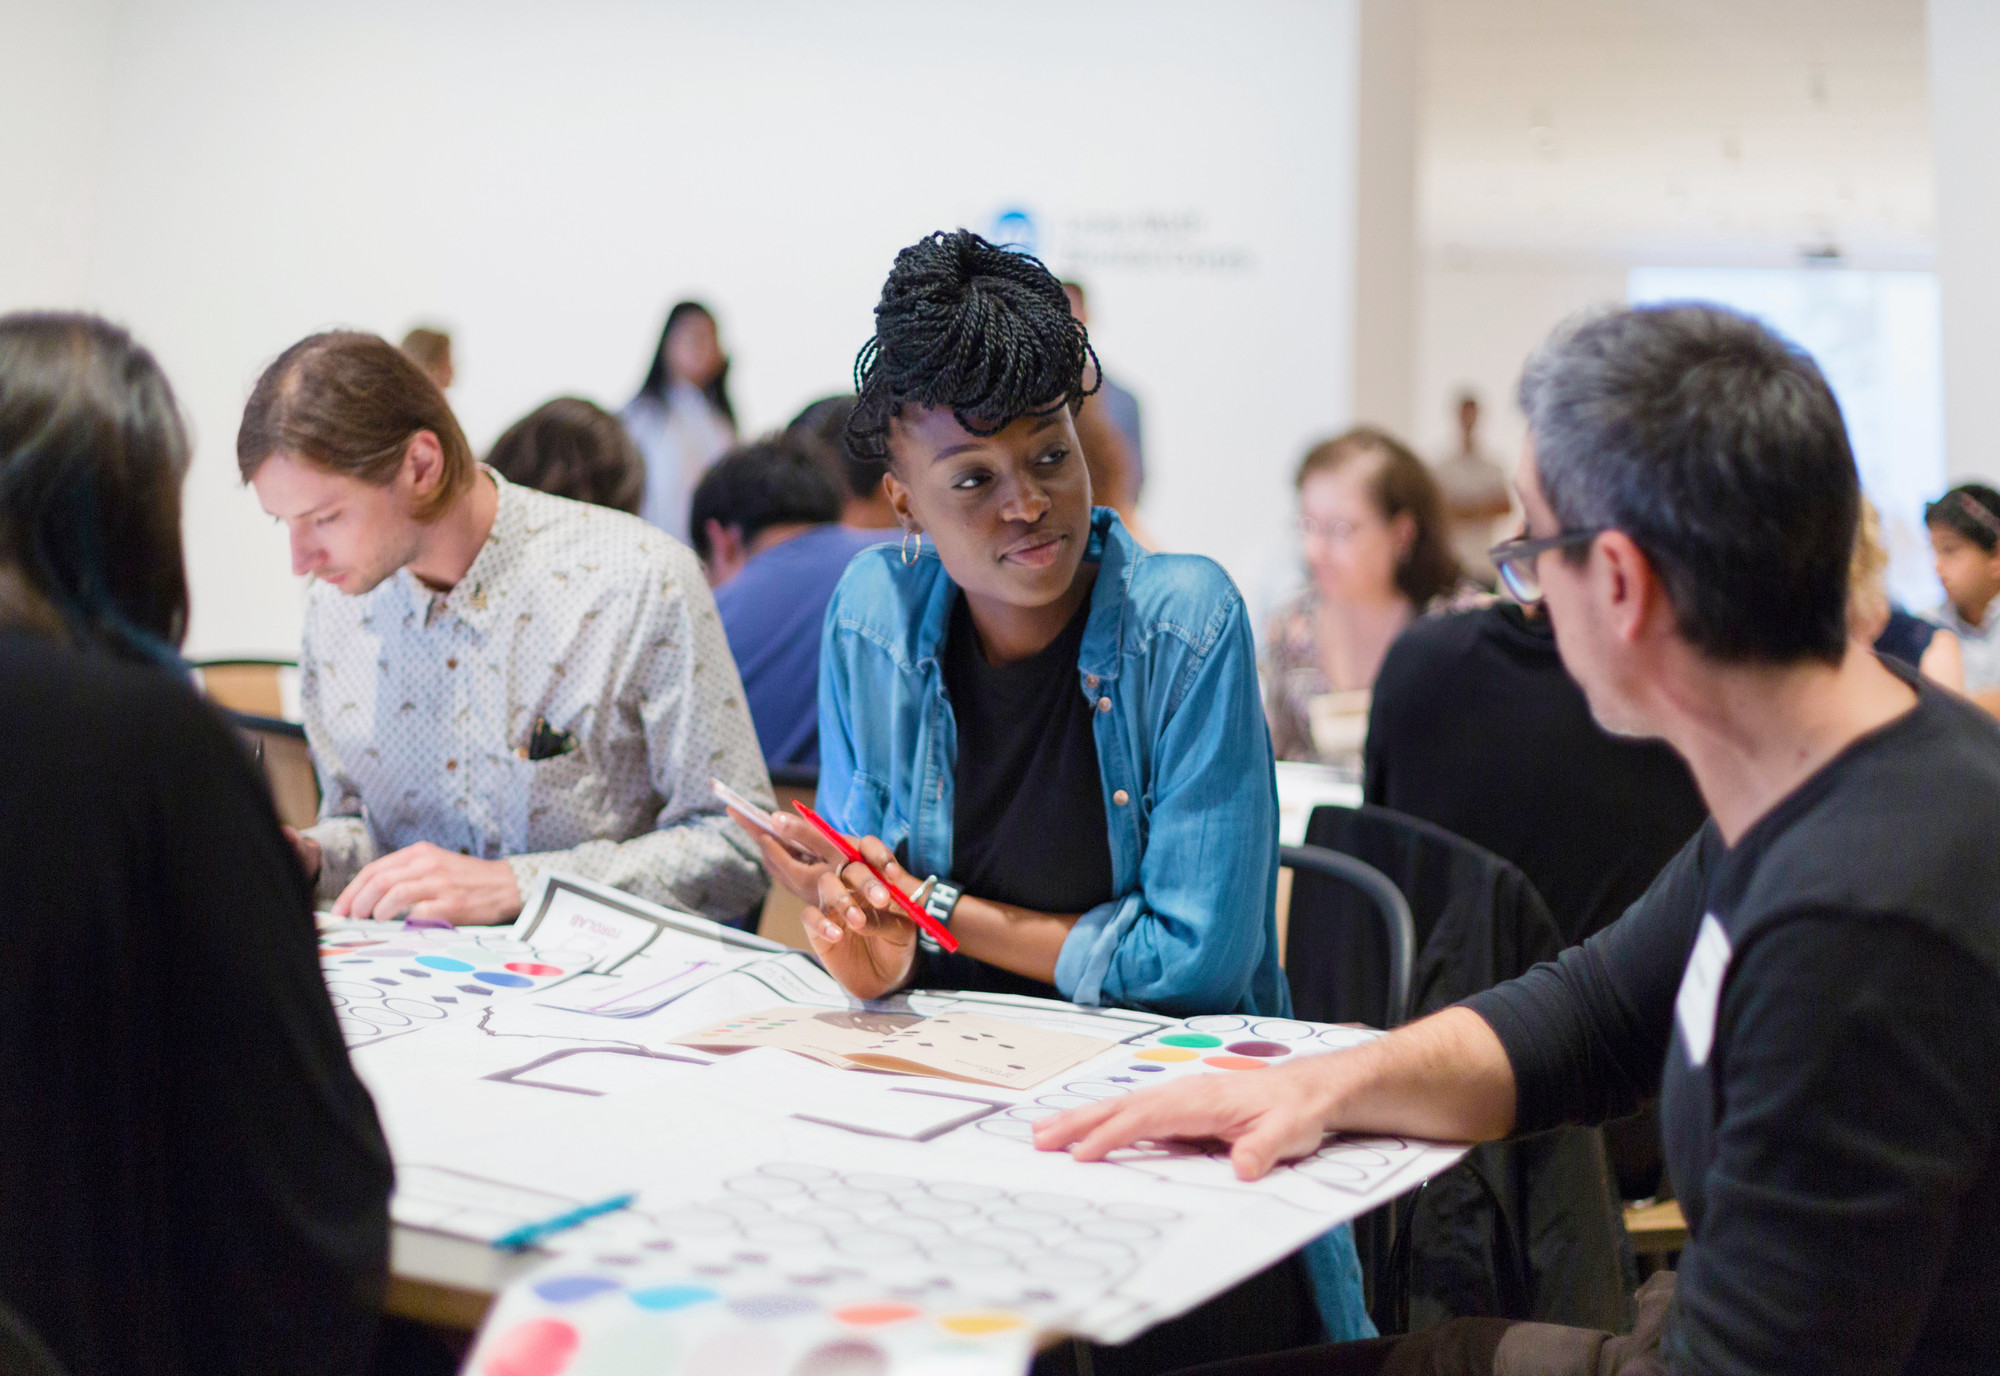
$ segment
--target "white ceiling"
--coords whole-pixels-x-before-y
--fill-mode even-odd
[[[1890,266],[1929,264],[1933,215],[1923,0],[1424,0],[1420,212],[1424,242],[1447,256],[1503,252],[1633,262],[1796,262],[1803,250],[1832,245],[1854,264]]]

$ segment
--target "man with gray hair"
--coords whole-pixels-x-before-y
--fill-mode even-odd
[[[1659,1091],[1665,1151],[1691,1233],[1678,1270],[1647,1282],[1633,1334],[1621,1336],[1497,1319],[1461,1319],[1411,1337],[1295,1352],[1206,1371],[1277,1373],[1960,1373],[1991,1369],[2000,1319],[2000,953],[2000,728],[1968,703],[1849,643],[1843,615],[1859,488],[1838,405],[1811,359],[1752,320],[1717,308],[1686,305],[1618,311],[1564,327],[1530,360],[1520,388],[1530,439],[1517,477],[1528,533],[1493,552],[1511,593],[1547,605],[1564,663],[1607,730],[1667,740],[1689,763],[1712,817],[1624,917],[1548,965],[1359,1048],[1252,1075],[1213,1075],[1079,1109],[1044,1122],[1037,1144],[1092,1160],[1137,1140],[1222,1138],[1245,1179],[1314,1149],[1330,1130],[1480,1140],[1617,1116]]]

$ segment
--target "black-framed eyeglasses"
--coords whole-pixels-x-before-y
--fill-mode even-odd
[[[1560,532],[1550,537],[1513,539],[1494,545],[1488,553],[1507,592],[1522,604],[1531,606],[1542,601],[1543,591],[1536,568],[1538,557],[1545,552],[1587,544],[1605,531],[1605,526]]]

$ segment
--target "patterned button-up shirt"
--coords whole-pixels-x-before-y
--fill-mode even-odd
[[[308,592],[301,660],[302,716],[323,792],[320,822],[308,832],[324,848],[319,897],[329,901],[372,859],[420,841],[511,864],[524,896],[541,868],[560,868],[648,899],[722,920],[745,916],[767,888],[755,853],[712,795],[711,775],[767,807],[771,789],[736,670],[700,567],[689,549],[632,516],[535,492],[482,469],[499,487],[492,533],[462,580],[448,593],[435,593],[404,569],[358,597],[315,582]]]

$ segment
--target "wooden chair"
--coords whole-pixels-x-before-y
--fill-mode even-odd
[[[1671,1268],[1680,1251],[1685,1248],[1688,1238],[1686,1221],[1678,1202],[1670,1199],[1654,1203],[1628,1205],[1624,1211],[1624,1226],[1642,1275],[1648,1275],[1658,1270]]]
[[[320,792],[303,729],[298,723],[232,710],[227,714],[248,740],[265,773],[279,818],[284,824],[303,829],[317,822]]]
[[[281,679],[285,672],[297,668],[294,660],[274,659],[220,659],[196,661],[194,665],[199,674],[203,692],[221,707],[231,711],[274,720],[286,720]]]

